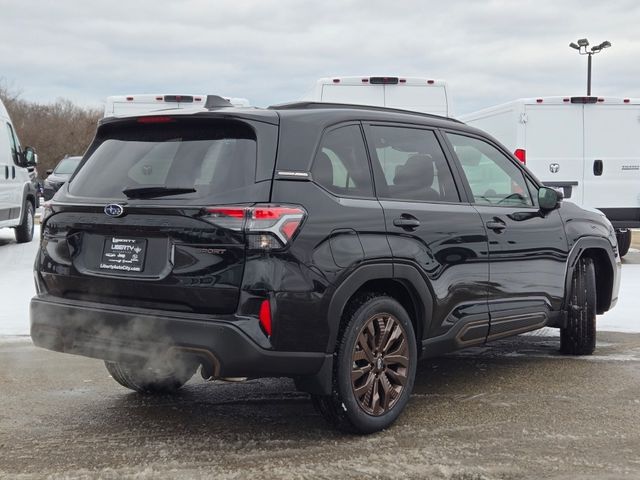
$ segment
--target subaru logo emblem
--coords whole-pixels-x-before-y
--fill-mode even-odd
[[[124,213],[124,209],[122,205],[116,204],[109,204],[104,207],[104,213],[109,216],[112,217],[119,217],[123,215]]]
[[[549,165],[549,170],[550,168],[551,173],[556,173],[558,172],[560,167],[558,163],[553,163]]]

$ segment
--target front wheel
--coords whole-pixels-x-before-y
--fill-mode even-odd
[[[624,230],[616,232],[616,236],[618,245],[618,250],[620,257],[624,257],[628,252],[631,245],[632,235],[631,230],[626,229],[628,230]]]
[[[347,313],[347,323],[343,330],[337,349],[333,375],[333,393],[328,396],[312,396],[314,404],[327,421],[340,430],[356,433],[372,433],[388,427],[396,420],[407,404],[414,384],[417,359],[417,345],[411,320],[403,307],[392,297],[368,295],[355,302]]]
[[[17,243],[25,243],[29,242],[33,239],[34,227],[34,210],[33,206],[30,201],[26,201],[24,214],[22,221],[19,226],[15,227],[15,237]]]
[[[594,352],[596,341],[596,288],[595,271],[593,260],[587,257],[581,257],[573,273],[566,327],[561,329],[560,345],[562,353],[574,355],[589,355]]]
[[[125,387],[138,392],[147,394],[164,393],[173,393],[183,386],[194,374],[197,366],[179,362],[175,364],[128,364],[117,362],[104,361],[106,368],[109,373],[116,382]]]

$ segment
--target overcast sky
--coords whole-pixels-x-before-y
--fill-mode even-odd
[[[49,103],[62,96],[86,105],[102,106],[107,95],[138,93],[213,93],[247,98],[258,107],[301,98],[318,77],[340,75],[415,75],[448,80],[456,115],[520,97],[586,93],[586,60],[568,47],[568,43],[586,36],[594,45],[608,39],[614,46],[594,57],[593,94],[640,97],[640,2],[636,0],[470,1],[333,0],[311,1],[293,0],[127,1],[57,0],[53,2],[25,0],[0,0],[0,76],[9,86],[20,90],[24,99]]]

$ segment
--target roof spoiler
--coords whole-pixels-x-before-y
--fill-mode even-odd
[[[207,95],[206,103],[205,104],[205,108],[210,109],[230,107],[233,107],[233,104],[227,100],[217,95]]]

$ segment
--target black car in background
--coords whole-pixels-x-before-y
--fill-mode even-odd
[[[63,184],[68,181],[75,171],[83,156],[65,156],[56,166],[53,170],[47,170],[46,172],[48,176],[44,181],[43,194],[45,200],[50,200]]]
[[[294,378],[298,389],[311,393],[314,404],[330,423],[343,430],[367,433],[389,427],[405,407],[412,390],[418,360],[547,326],[560,328],[560,351],[571,355],[591,354],[595,347],[595,316],[611,309],[618,297],[620,263],[614,230],[604,215],[561,200],[557,191],[544,186],[499,143],[481,131],[448,118],[374,107],[299,102],[265,109],[234,108],[212,98],[205,109],[103,119],[79,169],[42,214],[41,245],[35,267],[37,294],[31,301],[31,335],[36,346],[103,359],[112,377],[123,386],[144,393],[176,391],[199,368],[204,378],[281,376]]]

